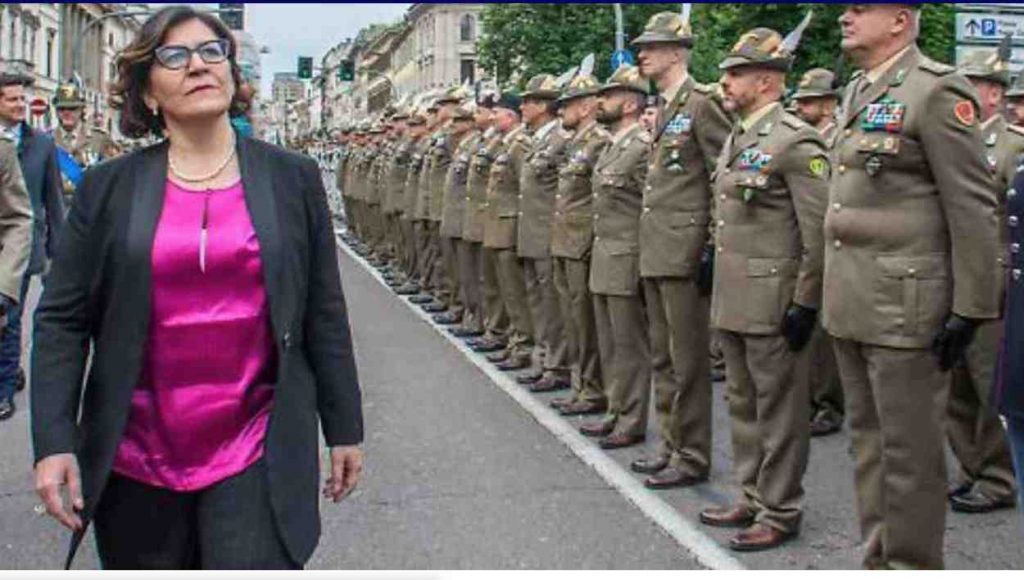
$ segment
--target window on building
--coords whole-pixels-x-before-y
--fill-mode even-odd
[[[109,47],[113,48],[114,44],[114,36],[112,33],[108,33],[108,47]]]
[[[35,63],[37,56],[37,46],[38,28],[34,27],[31,30],[29,45],[29,58]]]
[[[12,15],[12,19],[10,23],[9,32],[9,47],[8,54],[10,59],[16,59],[16,55],[15,48],[16,47],[15,40],[17,29],[16,20],[16,16]]]
[[[22,19],[22,24],[20,48],[22,60],[30,60],[31,58],[29,51],[28,53],[29,29],[28,20]]]
[[[466,14],[461,17],[460,24],[460,40],[463,42],[473,42],[475,38],[475,17],[471,14]]]
[[[53,62],[56,31],[49,29],[47,33],[46,62],[46,76],[52,78],[53,76]]]
[[[461,82],[466,82],[467,79],[471,85],[476,82],[475,75],[475,61],[471,59],[464,59],[460,61],[460,78]]]

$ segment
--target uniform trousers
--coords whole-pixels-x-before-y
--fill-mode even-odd
[[[177,492],[152,486],[112,473],[103,493],[94,518],[97,547],[102,567],[108,569],[302,569],[290,557],[279,535],[270,501],[265,461],[261,459],[241,473],[196,492]]]
[[[696,477],[705,477],[710,470],[712,388],[710,377],[710,297],[701,296],[693,278],[643,278],[643,286],[648,314],[656,416],[661,438],[659,454],[669,459],[670,464]]]
[[[481,298],[484,316],[484,325],[485,337],[489,339],[503,340],[508,336],[510,322],[508,313],[500,289],[498,258],[498,251],[491,248],[484,247],[482,243],[473,242],[480,247],[480,277],[479,281]]]
[[[417,247],[414,235],[414,229],[412,220],[401,217],[400,224],[402,235],[402,262],[401,266],[407,277],[412,278],[416,269],[417,253]]]
[[[844,403],[841,383],[831,338],[819,322],[807,347],[810,351],[811,363],[809,368],[810,374],[811,420],[818,417],[826,421],[842,424],[844,417]]]
[[[460,290],[465,304],[461,326],[465,329],[475,331],[482,331],[484,318],[480,284],[481,244],[462,239],[457,241],[458,274]]]
[[[859,520],[866,551],[863,562],[866,568],[943,568],[943,541],[946,511],[946,486],[944,433],[950,377],[940,370],[937,358],[927,349],[898,349],[833,338],[847,407],[848,423],[855,452],[855,481]]]
[[[614,432],[626,436],[645,436],[647,425],[651,386],[650,348],[647,331],[647,324],[642,299],[638,296],[625,296],[594,294],[593,299],[602,373],[605,383],[608,408],[606,419],[614,423]]]
[[[808,460],[810,429],[808,418],[809,397],[806,377],[809,354],[806,349],[798,353],[791,352],[784,338],[778,335],[758,336],[721,330],[718,334],[726,365],[734,469],[744,496],[743,503],[755,513],[755,521],[787,533],[798,533],[802,517],[801,503],[804,495],[802,483]]]
[[[993,500],[1012,500],[1014,496],[1014,471],[1005,429],[999,417],[990,404],[995,370],[1004,326],[1001,320],[985,322],[978,326],[974,339],[968,348],[963,365],[958,365],[951,373],[951,386],[949,398],[947,431],[951,447],[960,465],[959,483],[975,484],[978,491]]]
[[[571,377],[568,361],[568,349],[565,339],[565,331],[558,300],[558,293],[554,283],[553,263],[551,258],[539,259],[523,258],[524,281],[527,294],[527,301],[535,333],[534,337],[535,341],[538,366],[542,369],[545,375],[567,380]]]
[[[432,282],[432,272],[435,262],[435,254],[430,237],[430,222],[427,220],[416,220],[413,222],[415,231],[417,251],[416,275],[419,285],[424,293],[428,293],[432,291],[431,280]]]
[[[581,260],[557,257],[553,259],[554,281],[559,297],[559,304],[564,324],[569,366],[571,370],[571,383],[574,393],[573,398],[578,401],[595,402],[607,401],[602,380],[593,298],[589,290],[589,256]]]
[[[439,301],[446,305],[453,315],[461,316],[463,312],[463,303],[458,271],[458,245],[460,240],[456,238],[438,235],[438,239],[441,251],[442,262],[441,268]]]
[[[441,238],[439,233],[440,225],[440,221],[428,220],[429,244],[430,244],[429,285],[435,298],[439,302],[447,308],[449,296],[447,293],[446,279],[442,249]]]
[[[522,260],[517,256],[515,248],[495,249],[499,288],[510,322],[510,328],[507,347],[510,359],[522,361],[530,361],[534,344],[534,330],[527,302]]]

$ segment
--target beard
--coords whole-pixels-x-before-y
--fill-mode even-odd
[[[621,103],[613,108],[609,109],[602,107],[599,108],[597,115],[597,121],[603,124],[613,124],[619,121],[623,118],[623,107]]]

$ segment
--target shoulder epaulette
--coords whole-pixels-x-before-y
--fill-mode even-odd
[[[653,142],[653,138],[647,131],[643,130],[644,131],[639,131],[636,135],[636,139],[644,143],[649,145]]]
[[[925,58],[921,60],[919,67],[923,70],[939,76],[943,76],[955,72],[955,68],[949,65],[931,60],[930,59]]]
[[[1015,125],[1007,124],[1006,127],[1007,130],[1019,136],[1024,137],[1024,128]]]
[[[782,124],[794,130],[800,130],[807,127],[810,127],[810,125],[795,115],[788,113],[784,113],[781,117]]]
[[[716,84],[704,84],[698,82],[694,84],[693,90],[698,93],[706,95],[716,92]]]

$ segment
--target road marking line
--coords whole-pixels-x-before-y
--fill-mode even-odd
[[[433,322],[430,315],[401,297],[394,296],[434,330],[465,355],[467,359],[485,374],[503,391],[521,406],[586,464],[593,468],[602,478],[695,557],[701,565],[717,570],[740,570],[746,567],[668,503],[646,488],[628,471],[582,434],[552,409],[515,383],[511,377],[498,370],[479,354],[472,351],[461,341]],[[387,290],[391,291],[381,274],[364,259],[353,251],[339,238],[336,243],[347,255],[358,263]]]

